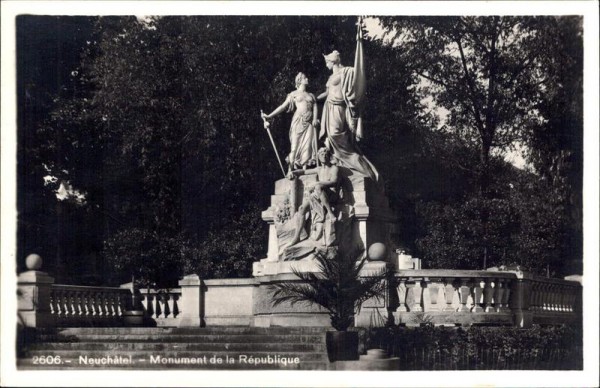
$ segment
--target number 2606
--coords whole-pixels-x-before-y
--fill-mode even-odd
[[[60,356],[54,356],[49,355],[45,356],[33,356],[32,360],[34,365],[51,365],[59,364],[63,363]]]

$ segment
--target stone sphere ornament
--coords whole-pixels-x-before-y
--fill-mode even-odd
[[[39,270],[42,266],[42,259],[40,255],[33,253],[26,257],[25,264],[26,262],[26,267],[30,270]]]
[[[368,256],[369,260],[376,261],[381,261],[385,259],[386,257],[387,248],[386,248],[385,244],[378,242],[376,242],[371,245],[368,249]]]

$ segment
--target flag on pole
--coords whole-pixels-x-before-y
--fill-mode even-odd
[[[362,23],[362,17],[358,17],[357,30],[357,43],[354,62],[354,84],[353,86],[355,103],[358,109],[358,116],[355,135],[359,141],[363,136],[362,115],[363,102],[366,91],[366,80],[362,42],[363,38]]]

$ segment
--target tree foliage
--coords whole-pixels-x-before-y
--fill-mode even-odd
[[[550,70],[552,58],[548,49],[555,31],[555,19],[546,17],[502,17],[498,16],[482,17],[466,16],[462,17],[452,17],[382,18],[387,31],[400,41],[399,48],[407,58],[406,62],[411,64],[411,70],[423,80],[417,91],[423,98],[431,97],[433,106],[443,109],[448,116],[440,129],[457,133],[470,145],[479,150],[479,163],[476,167],[480,177],[480,191],[486,196],[490,183],[490,158],[494,150],[502,152],[526,138],[526,134],[542,121],[539,109],[547,91],[558,81]]]
[[[251,264],[265,252],[267,227],[260,219],[260,210],[267,207],[279,169],[258,112],[278,106],[294,87],[294,77],[300,70],[310,78],[309,91],[319,93],[329,76],[321,55],[337,48],[345,65],[351,65],[355,44],[355,17],[285,17],[201,16],[140,18],[130,17],[58,18],[77,38],[70,41],[70,56],[49,61],[62,72],[48,87],[34,83],[40,76],[33,71],[19,75],[20,117],[20,245],[24,250],[45,248],[65,264],[64,273],[76,274],[91,253],[107,259],[102,276],[106,282],[111,273],[139,270],[146,281],[171,285],[185,272],[197,272],[203,277],[250,276]],[[414,18],[382,18],[383,23],[403,44],[389,47],[369,38],[365,42],[368,86],[363,149],[381,172],[390,201],[400,220],[401,242],[431,267],[476,268],[515,261],[540,270],[550,264],[552,271],[559,271],[561,256],[572,255],[580,244],[581,142],[581,27],[579,18],[533,17],[422,17]],[[21,20],[19,51],[26,54],[29,47],[44,47],[47,41],[29,27],[51,19],[28,16]],[[517,172],[500,157],[517,142],[527,145],[534,172]],[[289,151],[289,116],[277,117],[271,128],[277,148],[282,155]],[[41,59],[30,53],[20,56],[20,67],[46,73]],[[59,188],[65,195],[61,202],[54,196]]]

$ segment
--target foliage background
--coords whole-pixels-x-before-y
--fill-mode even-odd
[[[183,273],[196,272],[203,277],[249,277],[252,262],[265,256],[267,227],[260,219],[280,173],[257,112],[273,110],[294,87],[293,80],[298,70],[308,74],[310,92],[321,93],[328,76],[320,54],[339,49],[346,64],[352,64],[356,29],[354,17],[168,17],[140,19],[133,17],[65,17],[23,16],[17,17],[18,105],[18,270],[22,269],[25,255],[35,250],[47,259],[45,267],[60,280],[111,285],[128,279],[133,270],[146,282],[172,286]],[[433,49],[424,52],[415,44],[386,45],[368,36],[365,45],[369,86],[363,149],[383,175],[390,202],[400,218],[400,244],[430,268],[479,268],[514,263],[554,276],[581,271],[582,113],[582,66],[581,17],[504,17],[500,23],[489,18],[382,18],[391,35],[410,31]],[[482,156],[482,142],[464,107],[473,96],[464,87],[465,78],[444,46],[465,35],[481,89],[474,96],[485,96],[489,83],[491,54],[476,56],[502,30],[519,27],[523,38],[496,56],[508,73],[528,58],[536,65],[522,70],[534,82],[517,89],[498,90],[503,106],[520,112],[535,109],[535,120],[513,113],[499,131],[503,140]],[[518,143],[527,146],[528,170],[516,169],[502,157]],[[287,153],[289,116],[282,116],[272,126],[279,154]],[[435,73],[461,88],[458,95],[423,83],[422,75]],[[450,112],[444,124],[426,98]],[[495,108],[485,112],[494,117]]]

